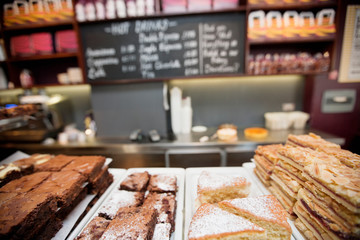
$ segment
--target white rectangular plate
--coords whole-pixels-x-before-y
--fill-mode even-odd
[[[184,235],[184,239],[187,239],[189,226],[193,215],[196,211],[195,207],[195,201],[197,197],[197,189],[198,179],[202,171],[207,171],[211,173],[214,173],[227,176],[231,175],[244,177],[252,183],[250,187],[250,192],[249,197],[254,197],[264,195],[258,188],[257,185],[253,184],[252,180],[247,171],[242,167],[212,167],[206,168],[186,168],[186,182],[185,205],[185,218]]]
[[[253,171],[255,167],[255,163],[253,162],[247,162],[243,164],[244,169],[246,169],[246,170],[252,179],[254,183],[258,186],[261,191],[266,195],[271,194],[264,185],[258,178]],[[304,238],[302,235],[295,226],[293,221],[292,221],[288,219],[288,223],[289,223],[292,229],[292,240],[304,240]]]
[[[182,168],[131,168],[126,171],[116,185],[119,187],[122,180],[128,175],[135,172],[140,172],[147,171],[151,174],[174,174],[177,178],[177,185],[178,189],[176,195],[177,205],[175,223],[175,230],[170,239],[173,240],[182,240],[183,220],[184,195],[184,190],[185,170]],[[111,192],[113,192],[115,188],[112,188],[110,193],[106,197],[99,205],[93,207],[87,216],[90,215],[90,216],[83,220],[68,239],[71,240],[81,233],[82,229],[96,216],[98,215],[98,212],[102,205],[106,203],[111,196]]]

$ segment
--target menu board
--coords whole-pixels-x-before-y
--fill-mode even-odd
[[[210,75],[238,74],[244,72],[244,61],[245,17],[244,13],[225,13],[225,14],[191,15],[183,17],[177,17],[142,19],[123,21],[97,22],[81,25],[80,30],[88,83],[99,83],[108,81],[152,79],[164,79],[180,77],[192,77]]]

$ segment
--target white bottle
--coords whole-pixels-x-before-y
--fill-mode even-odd
[[[101,20],[105,19],[105,9],[104,2],[102,0],[98,0],[95,2],[96,12],[96,16],[97,20]]]
[[[87,1],[85,5],[85,12],[86,18],[88,21],[92,21],[96,20],[95,6],[93,2],[91,1]]]
[[[120,18],[125,18],[126,16],[126,6],[124,0],[117,0],[116,3],[117,16]]]
[[[191,105],[191,98],[189,97],[187,97],[182,100],[181,120],[181,132],[184,133],[189,133],[191,132],[192,124],[193,111]]]
[[[106,18],[108,19],[112,19],[116,18],[115,4],[114,0],[107,0],[106,5]]]
[[[78,22],[84,22],[86,20],[85,13],[85,9],[84,5],[82,1],[78,1],[80,2],[77,2],[75,6],[76,18]]]
[[[171,115],[171,119],[172,129],[175,134],[177,134],[181,133],[181,123],[182,95],[182,91],[181,89],[177,87],[173,87],[170,91],[170,97]]]
[[[137,15],[136,6],[135,1],[131,0],[129,2],[128,0],[126,4],[127,10],[127,14],[129,17],[133,17]]]
[[[136,0],[137,16],[144,16],[145,14],[145,1],[143,0]]]

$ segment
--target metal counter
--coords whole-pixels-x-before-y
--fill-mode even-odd
[[[1,150],[20,150],[29,154],[36,153],[43,153],[77,155],[103,155],[114,158],[114,164],[110,167],[132,167],[151,166],[158,167],[162,166],[171,167],[170,158],[176,155],[186,156],[195,155],[198,157],[202,155],[206,156],[215,155],[219,156],[219,166],[228,166],[228,156],[232,154],[237,154],[248,153],[242,157],[241,162],[250,161],[249,156],[251,156],[258,145],[281,143],[285,143],[288,134],[306,134],[312,132],[329,141],[342,145],[345,143],[345,139],[313,129],[295,130],[271,130],[266,138],[259,140],[246,139],[242,130],[238,130],[238,140],[235,142],[224,142],[213,140],[206,142],[199,142],[199,139],[204,136],[210,137],[215,133],[216,129],[210,129],[202,133],[180,134],[174,141],[162,140],[156,143],[148,142],[149,141],[140,143],[132,142],[126,137],[112,138],[97,138],[91,141],[84,143],[69,143],[64,145],[58,144],[45,145],[40,143],[4,143],[0,144]]]

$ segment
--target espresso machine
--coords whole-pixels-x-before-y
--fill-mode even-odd
[[[69,98],[58,94],[50,96],[44,95],[32,95],[20,96],[19,99],[20,104],[7,108],[0,109],[0,141],[13,142],[39,142],[49,137],[55,137],[66,125],[74,122],[74,117],[72,104]]]

